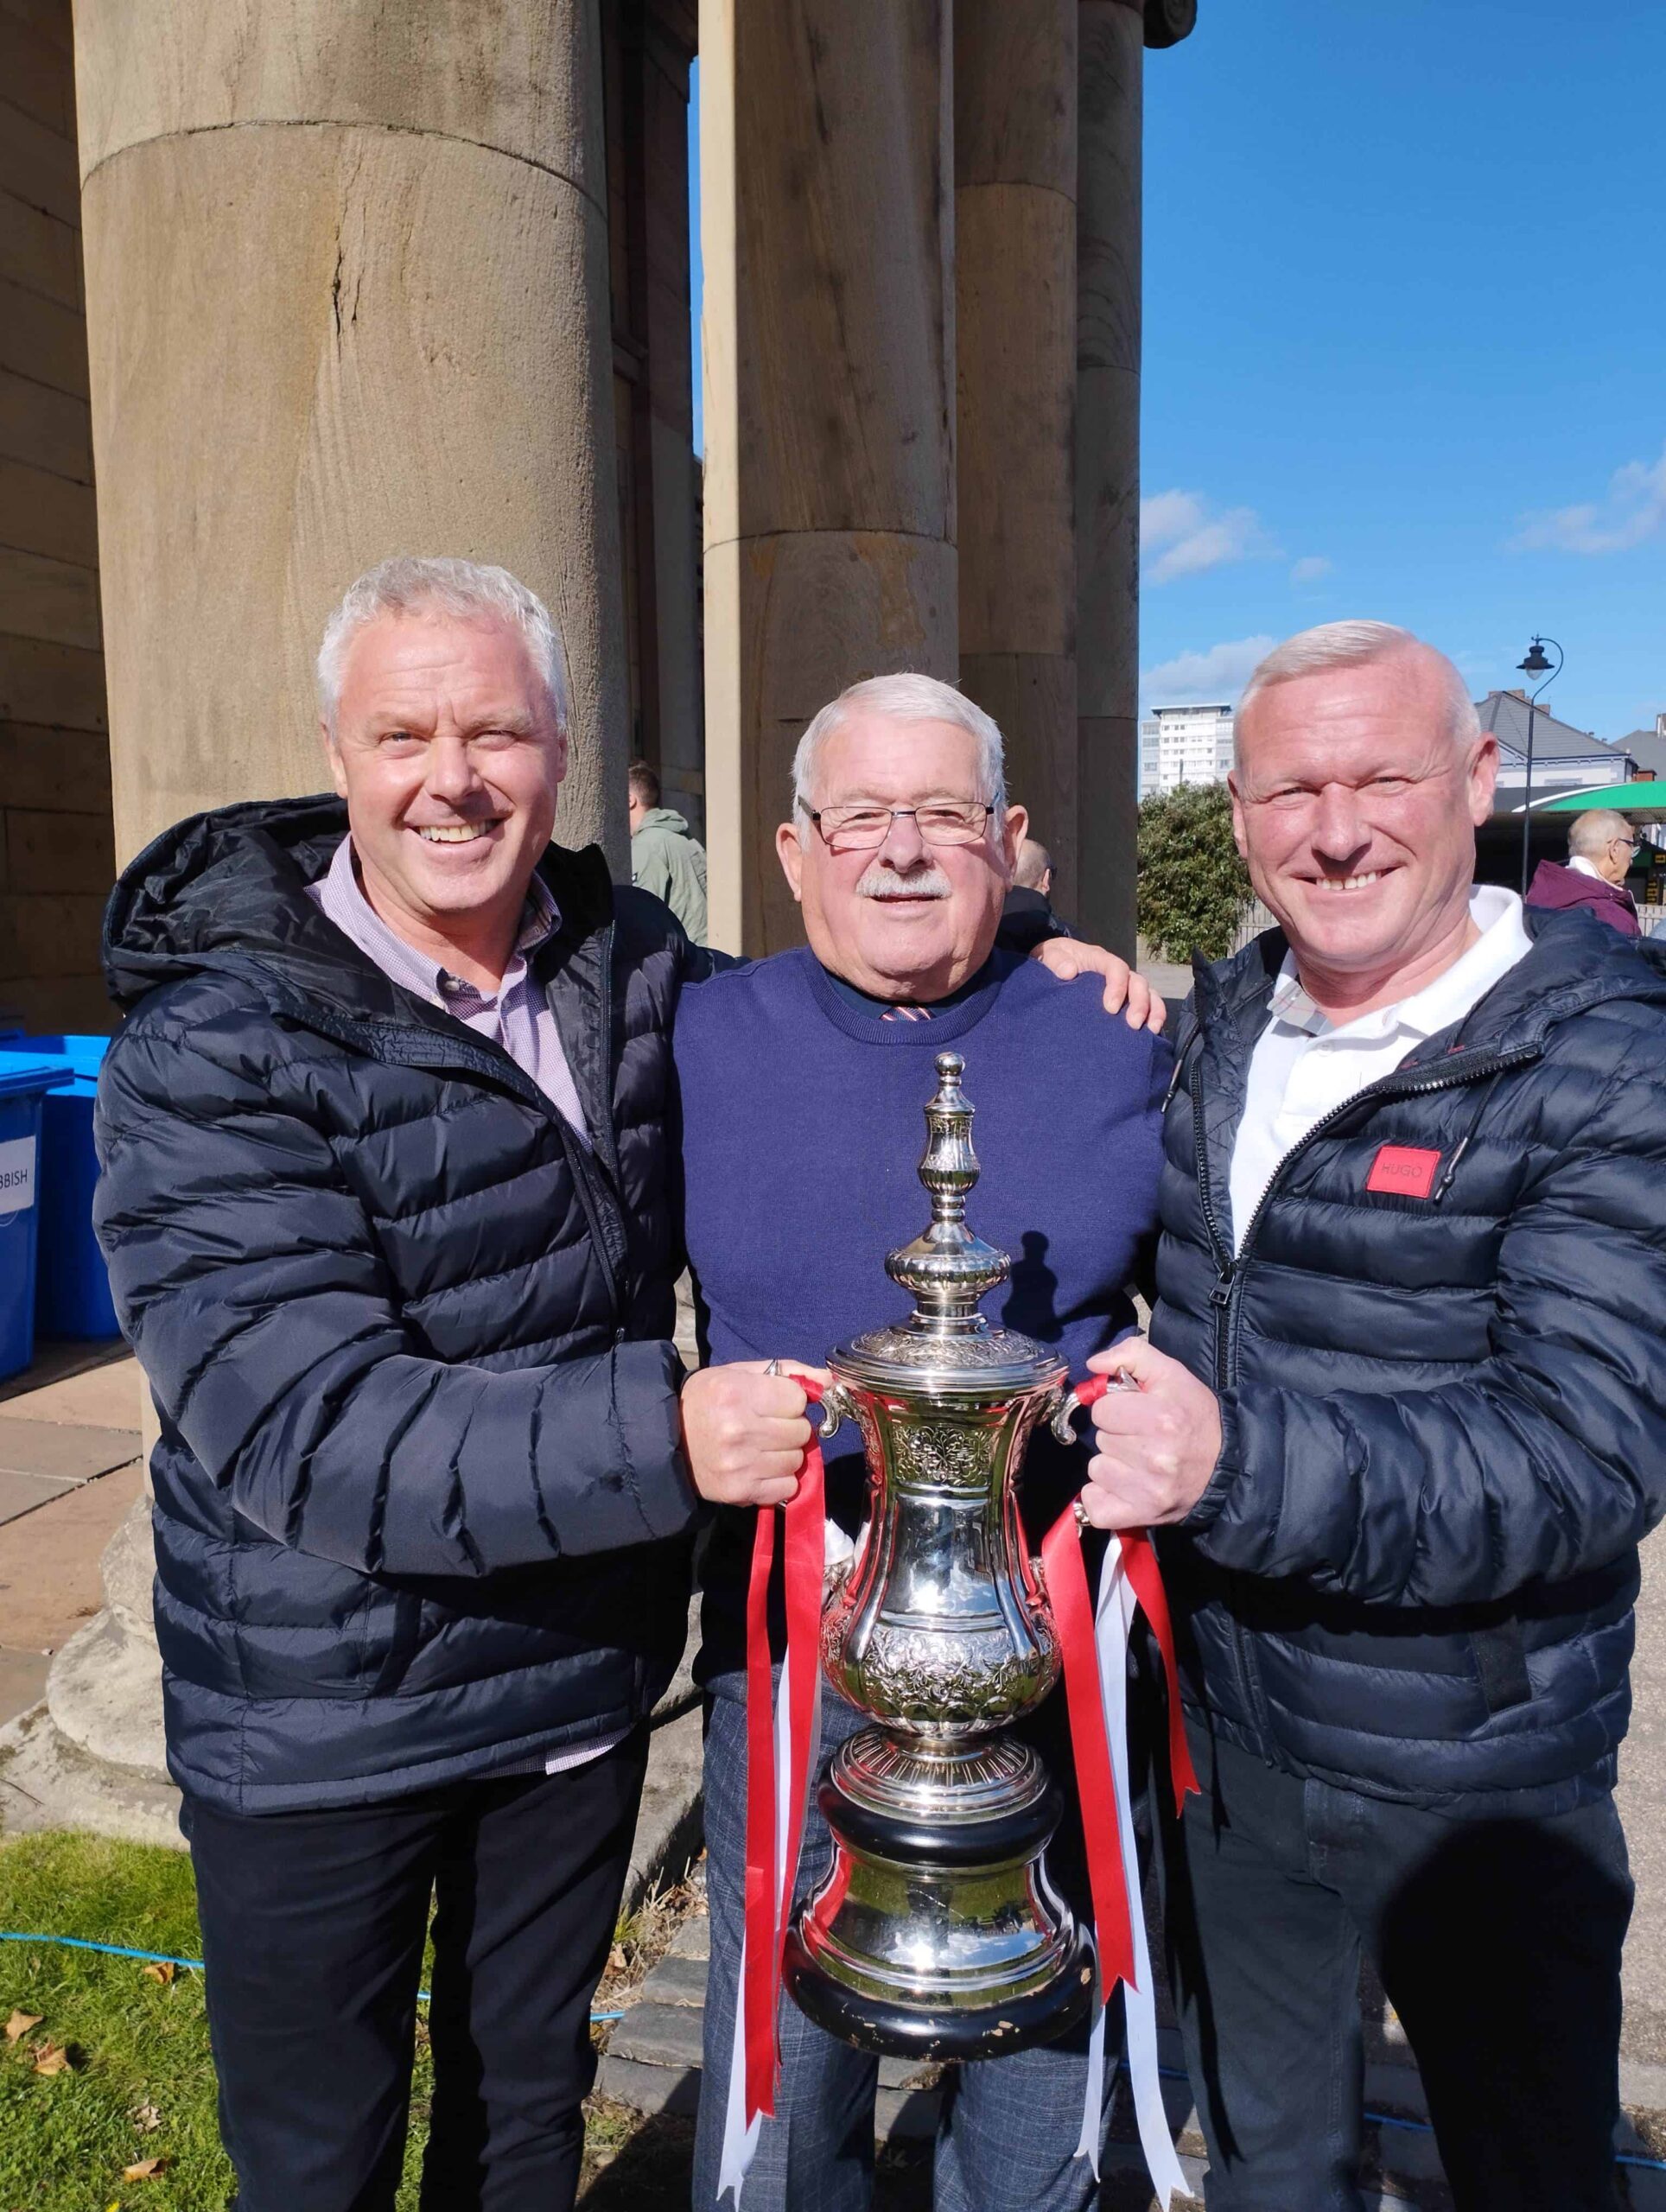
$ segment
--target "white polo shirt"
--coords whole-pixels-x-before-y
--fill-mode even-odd
[[[1230,1193],[1235,1250],[1241,1249],[1245,1230],[1281,1160],[1325,1116],[1396,1067],[1419,1043],[1460,1021],[1489,990],[1531,949],[1517,895],[1499,887],[1475,887],[1470,899],[1470,916],[1481,933],[1477,942],[1430,983],[1403,1001],[1336,1027],[1319,1011],[1300,984],[1293,953],[1288,953],[1272,993],[1268,1020],[1252,1054],[1244,1107],[1230,1161]]]

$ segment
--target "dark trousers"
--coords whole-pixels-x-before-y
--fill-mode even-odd
[[[1458,2212],[1607,2212],[1614,2206],[1621,1953],[1632,1898],[1623,1834],[1610,1796],[1555,1817],[1457,1820],[1293,1777],[1193,1732],[1192,1750],[1203,1787],[1166,1847],[1166,1919],[1192,2082],[1210,2154],[1209,2212],[1359,2212],[1364,2055],[1357,1993],[1362,1949],[1371,1957],[1419,2063],[1438,2143]]]
[[[436,2080],[420,2201],[426,2212],[560,2212],[576,2197],[584,2132],[581,2105],[595,2075],[588,2013],[609,1951],[628,1860],[646,1755],[644,1730],[614,1751],[564,1773],[465,1783],[368,1808],[250,1816],[188,1801],[182,1822],[192,1849],[203,1936],[207,1998],[224,2142],[238,2173],[239,2212],[392,2212],[404,2151],[419,1985],[430,1897],[436,1898],[432,2000],[427,2012]]]

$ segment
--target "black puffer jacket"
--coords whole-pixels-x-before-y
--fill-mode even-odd
[[[1251,1052],[1286,947],[1277,931],[1199,977],[1180,1031],[1176,1090],[1167,1119],[1154,1341],[1218,1391],[1225,1446],[1204,1498],[1163,1545],[1188,1644],[1188,1689],[1224,1737],[1292,1771],[1453,1813],[1552,1810],[1609,1787],[1627,1723],[1637,1541],[1666,1510],[1666,978],[1637,950],[1587,916],[1526,914],[1535,948],[1471,1013],[1318,1126],[1282,1162],[1234,1258],[1227,1178]],[[1437,1155],[1428,1198],[1366,1187],[1383,1145]]]
[[[387,979],[306,898],[347,827],[334,799],[238,806],[181,823],[124,874],[106,917],[106,967],[113,995],[134,1011],[109,1050],[99,1093],[98,1225],[123,1324],[149,1377],[162,1427],[152,1463],[168,1737],[175,1778],[203,1797],[245,1811],[368,1802],[584,1741],[645,1714],[674,1670],[687,1621],[686,1535],[697,1506],[678,1447],[673,1326],[675,1122],[669,1031],[681,980],[699,960],[657,899],[609,885],[601,853],[550,849],[541,866],[563,925],[537,957],[596,1144],[593,1157],[504,1052]]]

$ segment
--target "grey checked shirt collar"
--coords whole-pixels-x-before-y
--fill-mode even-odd
[[[463,1025],[498,1043],[555,1104],[574,1131],[588,1143],[588,1124],[545,992],[530,968],[531,957],[562,925],[558,906],[546,883],[535,873],[531,877],[513,952],[495,994],[485,994],[401,938],[373,909],[359,882],[350,836],[343,837],[324,875],[307,887],[308,894],[330,920],[391,981],[450,1014]]]

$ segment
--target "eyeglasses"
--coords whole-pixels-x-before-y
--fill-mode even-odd
[[[875,849],[886,842],[896,818],[912,817],[923,842],[936,847],[965,846],[980,840],[994,809],[987,804],[954,801],[912,808],[862,804],[844,805],[822,810],[803,809],[830,851]]]

